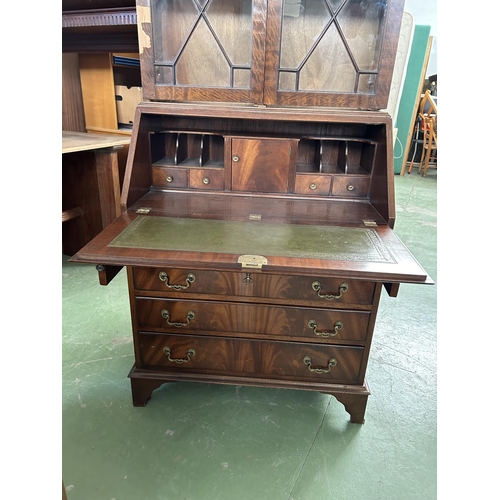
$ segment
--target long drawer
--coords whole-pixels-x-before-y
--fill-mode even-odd
[[[136,315],[138,329],[160,332],[185,333],[200,333],[212,335],[228,335],[282,338],[296,338],[314,342],[332,341],[337,342],[355,341],[362,342],[366,340],[371,312],[328,309],[289,307],[285,306],[244,304],[213,301],[199,301],[141,298],[136,298]]]
[[[187,294],[198,294],[229,296],[251,297],[277,299],[292,299],[304,301],[312,301],[323,307],[334,307],[338,305],[370,305],[373,301],[375,286],[374,282],[325,277],[277,275],[254,272],[229,272],[190,270],[166,268],[149,268],[135,267],[133,270],[134,288],[138,290],[165,292],[181,292]]]
[[[146,367],[169,371],[191,371],[199,373],[223,375],[252,376],[268,378],[283,378],[299,380],[326,380],[336,383],[361,383],[361,369],[364,350],[362,347],[350,347],[289,342],[257,341],[245,339],[205,337],[193,335],[175,335],[139,333],[139,344],[141,363]]]

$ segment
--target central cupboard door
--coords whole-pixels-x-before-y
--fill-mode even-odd
[[[298,139],[271,139],[263,138],[259,139],[237,138],[231,138],[231,190],[236,191],[242,191],[272,193],[287,193],[293,180],[293,167],[295,163]]]

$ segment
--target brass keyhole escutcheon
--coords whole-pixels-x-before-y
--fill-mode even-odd
[[[173,177],[171,175],[167,175],[169,176],[166,176],[166,182],[170,183],[173,182]]]
[[[210,182],[209,178],[205,177],[204,179],[203,177],[203,181],[202,179],[203,184],[208,185]]]
[[[235,156],[232,157],[233,162],[237,162],[239,161],[239,157],[235,155]]]
[[[315,190],[317,187],[317,185],[315,183],[311,183],[309,187],[311,190]]]
[[[355,186],[351,184],[350,183],[347,187],[348,192],[349,191],[353,191],[355,188]]]

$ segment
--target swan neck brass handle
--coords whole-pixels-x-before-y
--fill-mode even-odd
[[[195,315],[194,311],[189,311],[187,314],[185,323],[177,322],[171,322],[170,319],[170,312],[165,309],[161,311],[161,313],[162,317],[166,320],[167,324],[174,327],[179,328],[189,325],[190,321],[194,319]]]
[[[167,288],[172,289],[177,291],[180,290],[184,290],[190,287],[190,285],[194,282],[196,278],[194,273],[188,273],[185,282],[186,280],[186,285],[174,284],[169,284],[169,278],[167,273],[163,271],[162,270],[159,274],[159,279],[164,282]]]
[[[165,346],[163,349],[164,354],[166,355],[168,360],[173,363],[181,364],[189,362],[191,358],[195,356],[196,352],[194,348],[189,348],[186,355],[188,359],[176,358],[171,358],[170,353],[171,355],[171,350],[169,346]]]
[[[312,319],[310,319],[308,323],[308,327],[312,329],[313,329],[315,335],[321,336],[324,337],[333,337],[337,335],[339,331],[343,326],[343,322],[339,320],[332,326],[334,326],[334,330],[333,331],[329,331],[325,330],[319,331],[317,329],[317,324],[316,320]]]
[[[328,363],[328,366],[325,368],[320,367],[312,366],[312,360],[310,356],[305,356],[303,359],[304,364],[307,365],[309,371],[319,374],[326,373],[330,372],[332,367],[336,366],[337,365],[337,361],[335,358],[331,358]]]
[[[332,300],[339,299],[342,297],[343,293],[347,292],[348,288],[348,284],[344,282],[340,284],[338,294],[334,295],[335,294],[327,294],[321,293],[321,284],[319,281],[315,281],[312,283],[312,287],[317,293],[318,297],[319,297],[326,300]]]

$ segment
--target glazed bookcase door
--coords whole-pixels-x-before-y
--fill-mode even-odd
[[[143,92],[145,99],[164,101],[195,101],[234,102],[286,106],[325,106],[372,110],[384,109],[387,105],[404,4],[402,0],[137,0],[137,11]]]
[[[368,109],[381,109],[386,107],[388,98],[404,2],[397,0],[268,0],[271,7],[268,18],[265,103],[291,106],[329,106]]]
[[[263,99],[265,52],[264,54],[267,7],[266,0],[137,0],[137,11],[141,58],[141,67],[144,98],[153,100],[170,101],[205,101],[261,103]]]

